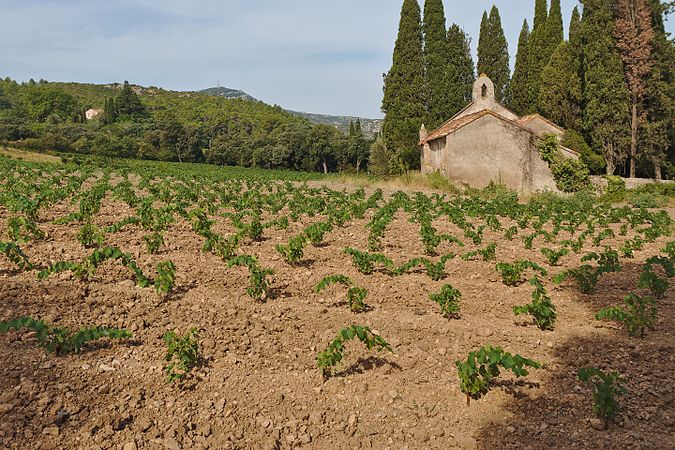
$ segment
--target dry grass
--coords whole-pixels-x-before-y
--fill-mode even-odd
[[[47,163],[63,163],[60,157],[55,156],[41,153],[31,152],[16,149],[3,147],[0,147],[0,156],[4,156],[13,159],[20,160],[28,162]]]
[[[380,176],[348,174],[336,174],[326,178],[321,182],[337,185],[344,185],[351,186],[355,188],[365,188],[375,189],[412,191],[454,193],[452,194],[462,193],[464,189],[455,185],[438,173],[422,174],[419,172],[411,172],[405,175],[395,176]]]

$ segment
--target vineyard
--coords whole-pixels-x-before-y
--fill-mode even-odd
[[[102,166],[25,163],[0,157],[0,386],[0,448],[410,448],[671,448],[675,439],[675,399],[673,395],[675,297],[669,287],[675,273],[675,242],[671,241],[672,210],[610,203],[585,192],[565,198],[546,193],[521,202],[515,194],[497,187],[455,195],[351,187],[340,190],[303,174],[122,161]]]

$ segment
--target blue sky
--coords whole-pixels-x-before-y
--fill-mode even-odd
[[[43,78],[55,81],[75,81],[99,83],[128,80],[133,83],[158,86],[175,90],[195,90],[220,85],[244,90],[263,101],[290,109],[319,113],[381,117],[382,74],[390,68],[402,0],[343,0],[339,1],[287,0],[0,0],[3,22],[0,28],[0,77],[9,76],[20,81]],[[455,21],[469,33],[475,51],[482,12],[496,3],[500,10],[512,60],[523,18],[531,22],[535,0],[444,0],[448,25]],[[562,0],[566,28],[576,0]]]

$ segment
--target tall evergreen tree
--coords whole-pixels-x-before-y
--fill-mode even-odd
[[[114,103],[115,115],[119,117],[131,119],[133,120],[142,118],[146,116],[146,111],[140,99],[131,87],[128,81],[125,81],[122,89],[119,94],[115,98]]]
[[[498,101],[504,100],[507,93],[510,80],[510,74],[508,46],[504,33],[498,8],[493,6],[489,15],[484,14],[481,26],[481,30],[478,47],[478,58],[477,69],[479,74],[484,73],[490,77],[495,86],[495,94]]]
[[[432,129],[443,123],[449,112],[449,101],[445,78],[446,68],[449,56],[444,9],[442,0],[425,0],[423,20],[424,52],[427,100],[427,116],[425,120],[426,125]]]
[[[629,139],[629,96],[624,84],[622,63],[613,34],[614,26],[613,10],[614,0],[583,0],[584,14],[581,33],[582,37],[583,68],[584,76],[584,128],[589,137],[593,148],[601,150],[607,163],[607,174],[614,174],[617,165],[623,164]]]
[[[568,42],[563,41],[559,45],[542,73],[542,78],[547,82],[541,85],[538,108],[548,118],[567,129],[580,129],[582,92],[578,71],[575,66],[575,58],[571,46]]]
[[[528,110],[534,110],[536,109],[541,83],[541,72],[548,62],[546,56],[546,40],[547,34],[546,25],[548,16],[547,7],[547,0],[536,0],[535,5],[535,12],[533,26],[528,45]]]
[[[417,147],[419,132],[425,113],[424,64],[422,27],[421,22],[421,12],[417,0],[404,0],[401,13],[398,35],[393,55],[393,61],[391,69],[384,77],[384,96],[381,110],[386,114],[383,125],[383,134],[386,145],[390,151],[394,152],[411,168],[418,168],[420,163],[419,151]]]
[[[644,104],[646,119],[639,137],[639,146],[643,165],[651,166],[654,176],[658,179],[662,179],[662,169],[665,165],[671,179],[675,174],[675,129],[673,119],[675,115],[675,79],[673,71],[675,70],[675,44],[668,36],[665,29],[663,17],[666,7],[658,0],[650,0],[649,4],[652,14],[652,27],[654,31],[653,48],[653,66],[646,83],[647,91]]]
[[[529,53],[529,46],[528,48],[530,33],[528,23],[524,20],[518,42],[518,47],[514,71],[510,86],[510,100],[509,107],[516,113],[520,115],[524,115],[530,112],[528,86],[528,77],[529,69],[528,65]]]
[[[614,32],[618,48],[623,64],[626,86],[630,94],[631,120],[631,142],[629,155],[630,163],[630,177],[634,178],[636,174],[638,138],[638,129],[644,116],[643,103],[647,88],[647,77],[651,72],[653,63],[652,54],[652,47],[654,34],[651,11],[646,0],[618,0],[616,7],[616,20]]]
[[[582,53],[581,46],[581,27],[582,23],[581,16],[577,7],[575,6],[572,12],[569,27],[569,35],[568,39],[575,59],[575,67],[581,80],[583,80],[583,76],[581,64]]]
[[[560,0],[551,0],[550,10],[546,22],[546,35],[545,50],[549,60],[559,45],[564,40],[563,21]]]
[[[453,116],[463,108],[471,99],[472,88],[475,78],[474,63],[471,53],[469,37],[458,25],[454,24],[448,29],[447,36],[449,51],[449,57],[446,66],[446,87],[448,94],[448,110],[446,113],[446,119]]]

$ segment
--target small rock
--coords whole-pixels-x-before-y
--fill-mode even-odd
[[[357,420],[357,419],[356,415],[352,414],[349,418],[348,420],[349,426],[354,426],[356,424]]]
[[[135,442],[128,442],[130,443],[126,443],[123,447],[123,450],[137,450],[137,446]]]
[[[515,427],[511,426],[508,426],[507,429],[508,432],[511,433],[515,433],[516,430]]]
[[[5,414],[9,412],[13,409],[14,406],[11,404],[0,404],[0,414]]]
[[[214,340],[212,339],[205,339],[202,343],[203,348],[207,350],[214,350],[216,345]]]
[[[45,429],[44,427],[42,434],[56,436],[58,436],[60,431],[58,427],[46,427]]]
[[[225,403],[225,399],[220,398],[215,404],[215,408],[217,412],[222,412],[224,409]]]
[[[91,367],[92,366],[88,364],[84,364],[80,367],[84,370],[89,370]]]
[[[171,438],[167,439],[165,439],[163,443],[165,448],[167,449],[174,450],[179,450],[182,448],[181,447],[175,439]]]
[[[67,412],[67,411],[61,410],[57,412],[56,417],[56,424],[60,425],[63,424],[68,421],[70,417],[70,413]]]
[[[99,369],[104,372],[114,371],[115,369],[112,367],[105,364],[103,364],[99,366]]]
[[[598,418],[593,418],[589,421],[592,428],[602,431],[606,428],[606,422]]]
[[[151,428],[153,424],[151,420],[146,418],[145,419],[141,419],[138,424],[139,424],[139,427],[142,432],[145,432]]]
[[[308,434],[304,434],[300,436],[299,437],[298,439],[300,443],[305,444],[309,444],[312,440],[311,436]]]
[[[445,356],[447,353],[447,349],[442,347],[438,349],[438,352],[440,356]]]

